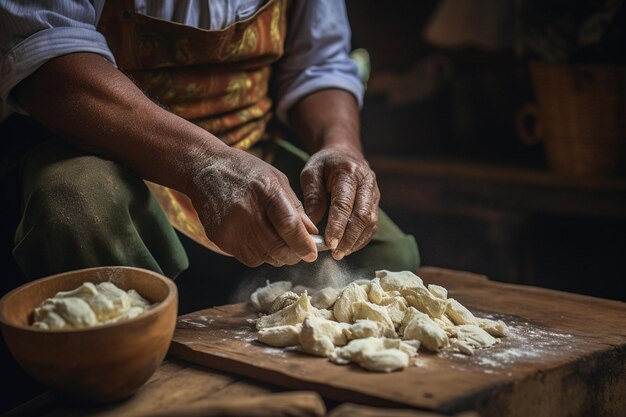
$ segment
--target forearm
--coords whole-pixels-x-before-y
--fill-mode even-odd
[[[16,100],[36,120],[58,133],[69,142],[80,148],[121,162],[143,178],[184,191],[193,172],[195,162],[201,160],[198,156],[225,151],[226,145],[204,130],[185,120],[161,108],[146,97],[131,80],[98,55],[86,53],[79,53],[59,57],[47,63],[15,88]]]
[[[291,111],[291,120],[295,130],[309,152],[314,153],[324,148],[333,147],[340,147],[347,148],[352,152],[361,154],[361,149],[358,106],[356,101],[352,94],[344,90],[338,89],[329,89],[316,92],[307,96],[295,105]]]

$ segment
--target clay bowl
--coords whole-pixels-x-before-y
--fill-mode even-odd
[[[177,316],[178,298],[176,286],[171,280],[157,273],[143,269],[127,267],[98,267],[63,273],[33,281],[18,288],[5,295],[0,301],[0,325],[5,342],[15,359],[33,378],[58,393],[84,403],[110,403],[129,397],[143,385],[162,362],[172,338]],[[69,291],[88,281],[95,283],[110,281],[124,290],[134,289],[151,303],[159,302],[157,306],[132,319],[85,329],[43,330],[28,327],[32,320],[32,312],[41,302],[61,291]]]

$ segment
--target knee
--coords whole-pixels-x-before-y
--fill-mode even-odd
[[[93,156],[82,156],[60,163],[52,164],[41,169],[28,180],[29,184],[24,193],[24,209],[22,223],[27,228],[33,227],[44,228],[51,238],[58,233],[72,233],[80,236],[88,231],[99,233],[110,224],[108,217],[127,210],[128,201],[131,194],[130,188],[137,188],[136,182],[141,182],[138,178],[134,179],[123,172],[123,168],[112,162]]]

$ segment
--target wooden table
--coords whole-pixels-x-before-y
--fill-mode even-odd
[[[465,409],[473,409],[484,416],[599,415],[626,416],[626,304],[618,302],[535,288],[492,282],[478,275],[433,268],[424,268],[418,273],[428,282],[437,282],[451,290],[452,295],[472,308],[483,308],[487,300],[495,311],[531,320],[538,325],[571,333],[578,346],[564,348],[564,354],[538,365],[525,364],[499,377],[478,392],[466,392],[462,381],[448,381],[452,390],[457,389],[457,404],[446,400],[447,405],[462,404],[458,407],[447,408],[447,412],[459,412]],[[416,411],[374,410],[343,404],[341,398],[323,402],[312,390],[317,386],[313,383],[299,385],[294,388],[310,390],[290,397],[292,392],[273,385],[201,367],[169,357],[141,390],[131,399],[111,407],[86,409],[63,403],[48,393],[13,410],[10,416],[157,416],[170,414],[183,415],[184,410],[196,411],[226,404],[252,404],[251,409],[261,410],[266,403],[278,408],[282,404],[291,409],[287,414],[279,414],[279,409],[273,415],[325,415],[327,409],[332,416],[433,416],[438,414]],[[180,357],[180,348],[190,336],[188,327],[184,326],[193,315],[180,318],[181,326],[175,337],[174,350]],[[425,409],[438,410],[439,396],[424,401]],[[490,381],[488,373],[476,380],[483,384]],[[267,358],[259,358],[257,366],[262,367]],[[445,377],[434,384],[444,385]],[[430,387],[431,393],[443,388]],[[343,399],[353,400],[358,397],[348,396]],[[466,416],[479,415],[471,411]],[[239,415],[226,412],[219,415]],[[318,390],[325,395],[330,391]],[[416,386],[416,396],[421,388]]]

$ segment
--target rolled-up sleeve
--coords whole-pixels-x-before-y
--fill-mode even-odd
[[[98,54],[115,64],[114,58],[103,35],[96,30],[97,14],[96,9],[91,1],[68,1],[64,0],[52,1],[41,0],[37,1],[3,0],[0,4],[0,73],[0,100],[16,110],[20,111],[11,98],[11,91],[20,82],[49,60],[66,54],[78,52],[90,52]]]
[[[277,84],[277,114],[280,120],[287,123],[289,109],[303,97],[316,91],[329,88],[339,88],[352,93],[360,106],[362,105],[364,88],[358,74],[357,64],[349,57],[351,38],[351,33],[344,1],[337,0],[308,0],[293,2],[285,47],[285,56],[278,66],[275,79]]]

